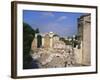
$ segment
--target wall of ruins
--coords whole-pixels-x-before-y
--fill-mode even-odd
[[[75,60],[76,64],[80,64],[81,65],[82,64],[82,44],[80,45],[81,47],[80,49],[78,49],[78,45],[74,48]]]
[[[50,39],[49,35],[46,35],[44,38],[44,48],[50,48]]]
[[[85,65],[90,65],[91,63],[91,51],[90,53],[91,49],[90,51],[91,47],[91,15],[89,14],[90,15],[81,16],[78,20],[78,25],[79,23],[78,28],[78,35],[80,35],[80,39],[78,40],[82,41],[82,45],[81,49],[82,47],[82,51],[83,52],[79,53],[79,55],[76,56],[78,57],[80,55],[80,57],[79,61],[82,57],[82,64]],[[81,52],[79,51],[75,50],[78,52]]]
[[[91,41],[91,29],[90,16],[86,16],[85,18],[84,16],[84,21],[83,34],[83,63],[86,65],[90,65],[91,61],[91,57],[90,52],[91,54],[90,50],[91,52],[90,47],[91,49],[91,43],[90,45]]]

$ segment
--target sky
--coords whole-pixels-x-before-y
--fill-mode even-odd
[[[60,36],[66,37],[71,36],[77,34],[77,17],[78,19],[81,15],[85,15],[87,13],[79,13],[65,12],[58,12],[44,11],[39,11],[27,10],[23,10],[23,21],[28,24],[34,29],[40,28],[39,29],[40,33],[44,33],[42,34],[49,32],[53,32],[59,35]]]

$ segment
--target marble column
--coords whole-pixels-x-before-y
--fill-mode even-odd
[[[53,44],[53,39],[54,38],[50,37],[50,48],[52,48]]]
[[[42,47],[44,47],[44,36],[42,36]]]
[[[35,46],[37,49],[37,34],[35,34]]]

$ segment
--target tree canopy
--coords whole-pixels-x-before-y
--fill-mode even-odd
[[[33,29],[31,27],[29,24],[23,22],[23,69],[28,69],[33,68],[32,64],[33,66],[33,60],[31,56],[30,55],[31,45],[33,40],[35,36],[35,32],[37,32]],[[37,67],[36,65],[35,67]]]

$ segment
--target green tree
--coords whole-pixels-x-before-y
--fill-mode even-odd
[[[34,31],[37,33],[39,33],[40,32],[38,28]]]
[[[35,36],[35,30],[31,28],[31,26],[29,24],[25,23],[23,23],[23,68],[25,69],[32,68],[32,60],[33,60],[30,55],[29,52],[30,54],[31,44]]]

